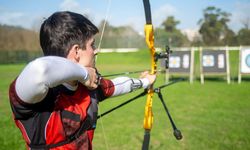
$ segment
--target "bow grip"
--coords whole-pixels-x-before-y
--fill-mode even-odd
[[[153,121],[152,104],[152,100],[154,92],[152,89],[149,89],[148,91],[146,104],[145,106],[144,121],[144,129],[149,129],[149,131],[152,127]]]

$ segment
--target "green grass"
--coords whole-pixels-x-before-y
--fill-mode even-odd
[[[196,79],[193,84],[189,84],[188,80],[169,86],[162,90],[163,95],[173,119],[178,127],[182,132],[184,138],[180,142],[173,137],[171,125],[161,103],[155,94],[153,102],[154,122],[151,132],[150,149],[155,150],[199,150],[203,149],[210,150],[250,150],[250,96],[249,92],[250,86],[249,77],[245,76],[241,84],[237,84],[238,64],[238,52],[234,51],[230,53],[231,74],[232,84],[228,85],[225,79],[220,77],[214,77],[210,79],[205,79],[205,84],[201,85],[199,81],[199,73],[197,67],[200,63],[196,60]],[[106,146],[111,150],[137,150],[141,148],[144,132],[143,125],[144,109],[146,97],[141,98],[115,111],[99,120],[98,123],[93,144],[95,150],[106,150]],[[12,115],[8,99],[8,90],[9,84],[20,72],[25,65],[0,65],[0,137],[0,150],[25,150],[24,142],[19,131],[15,126],[12,120]],[[149,55],[148,51],[141,51],[137,53],[113,53],[99,54],[97,66],[101,74],[110,74],[119,72],[140,70],[149,68]],[[100,113],[105,111],[115,106],[141,92],[140,90],[133,93],[119,97],[112,98],[100,103]],[[159,75],[155,86],[158,86],[164,83],[164,75]]]
[[[12,118],[12,114],[8,99],[8,88],[10,83],[17,75],[22,69],[25,65],[0,65],[0,134],[0,149],[3,150],[24,150],[25,148],[24,143],[22,139],[21,134],[17,128],[16,128]]]

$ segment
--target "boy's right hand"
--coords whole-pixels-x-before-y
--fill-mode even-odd
[[[84,67],[87,69],[88,73],[88,78],[84,83],[84,84],[88,89],[92,90],[97,88],[98,86],[98,76],[95,68],[88,67]]]

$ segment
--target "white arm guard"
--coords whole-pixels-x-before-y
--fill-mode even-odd
[[[142,88],[147,88],[149,85],[149,80],[145,78],[141,79],[137,79],[125,77],[117,77],[117,78],[110,80],[113,82],[115,89],[114,87],[114,92],[112,96],[115,96],[125,94],[131,92],[135,90],[144,87]]]
[[[46,95],[49,89],[56,86],[68,81],[72,81],[77,80],[83,83],[88,77],[88,73],[86,69],[77,64],[74,63],[66,58],[54,56],[49,56],[45,57],[42,57],[35,60],[29,63],[24,69],[18,77],[16,81],[16,86],[15,86],[17,94],[21,100],[22,99],[24,102],[31,103],[36,103],[41,101]]]

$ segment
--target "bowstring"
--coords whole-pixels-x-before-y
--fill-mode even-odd
[[[100,51],[101,45],[104,33],[105,28],[107,23],[107,20],[108,18],[111,5],[111,0],[108,0],[108,3],[106,13],[105,18],[102,29],[99,43],[97,49],[99,53]],[[106,150],[109,150],[109,146],[107,140],[104,127],[102,119],[102,117],[100,117],[100,122],[102,130],[102,133],[104,137],[103,137],[106,148]],[[98,108],[101,115],[102,110],[101,112],[101,109],[100,104]],[[97,61],[97,55],[95,55],[95,64]]]
[[[109,16],[111,5],[111,0],[108,0],[108,4],[107,8],[104,22],[102,27],[101,34],[98,46],[97,49],[99,53],[100,51],[102,42],[105,28],[106,28],[107,21]],[[96,56],[95,61],[97,61],[97,55],[96,54],[95,58]]]

